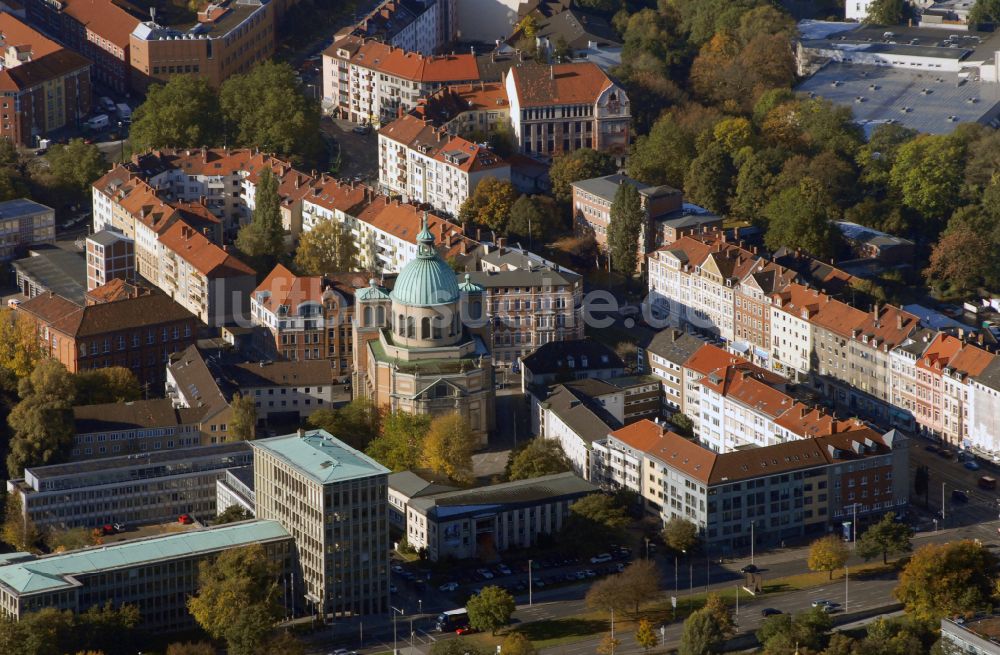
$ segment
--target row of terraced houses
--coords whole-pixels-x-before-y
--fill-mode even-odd
[[[744,355],[762,368],[801,382],[809,381],[814,389],[848,412],[884,424],[937,436],[952,444],[991,454],[1000,452],[1000,360],[975,337],[959,329],[952,333],[926,329],[915,315],[893,305],[877,303],[866,311],[835,298],[829,290],[849,282],[850,276],[831,267],[810,279],[781,264],[783,253],[771,259],[730,240],[720,231],[685,236],[648,255],[650,303],[653,312],[722,339],[730,351]],[[663,377],[675,375],[653,364],[653,370]]]

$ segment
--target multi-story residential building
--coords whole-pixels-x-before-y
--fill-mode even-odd
[[[301,431],[297,433],[249,442],[254,452],[254,486],[257,519],[277,520],[294,539],[297,551],[300,580],[296,587],[303,590],[307,603],[316,615],[345,617],[385,614],[389,609],[388,469],[322,430]]]
[[[758,545],[777,545],[784,540],[809,534],[823,534],[856,516],[859,522],[879,518],[887,511],[899,511],[907,505],[909,493],[908,440],[895,430],[882,434],[865,427],[833,435],[807,438],[760,448],[751,448],[719,454],[675,434],[653,421],[641,421],[608,434],[607,439],[594,443],[592,480],[607,488],[628,488],[640,494],[648,510],[665,521],[675,517],[688,519],[699,527],[704,544],[716,554],[729,554],[749,547],[751,532]]]
[[[55,240],[55,210],[49,207],[25,198],[0,202],[0,260],[10,260],[29,245],[44,244],[53,244]]]
[[[979,375],[973,377],[969,385],[969,405],[967,409],[969,432],[967,447],[994,457],[1000,450],[1000,358],[994,358]]]
[[[24,3],[28,22],[53,36],[66,46],[94,63],[92,74],[95,81],[123,94],[130,90],[132,68],[129,53],[131,34],[144,18],[144,14],[137,6],[105,0],[73,0],[55,3],[44,0],[29,0]],[[89,110],[89,103],[84,110]]]
[[[294,563],[294,541],[277,521],[247,521],[148,537],[43,556],[22,553],[6,559],[0,569],[0,611],[4,618],[17,621],[30,612],[51,608],[79,613],[107,605],[130,605],[137,608],[140,618],[139,628],[155,632],[170,632],[193,629],[195,622],[187,609],[187,600],[198,592],[199,565],[228,550],[261,544],[269,560],[275,564],[282,580],[289,579]],[[295,606],[286,585],[278,585],[284,589],[281,601],[286,608]]]
[[[480,181],[488,177],[510,181],[510,165],[488,148],[451,134],[413,115],[407,114],[380,128],[378,136],[379,180],[383,192],[402,195],[404,201],[430,204],[436,209],[457,217],[462,203],[473,194]]]
[[[79,306],[55,294],[40,295],[19,304],[16,310],[33,322],[45,353],[61,362],[72,374],[84,370],[119,366],[130,369],[144,388],[157,389],[164,382],[164,365],[171,353],[179,352],[195,342],[198,320],[179,304],[160,293],[148,293],[123,300],[86,306]]]
[[[419,246],[416,258],[404,267],[396,279],[391,294],[372,280],[371,285],[356,292],[354,335],[355,371],[354,393],[370,398],[376,406],[391,411],[435,415],[459,413],[467,420],[480,444],[484,444],[495,423],[495,388],[491,351],[473,328],[487,327],[484,289],[467,279],[459,284],[454,272],[437,252],[434,238],[425,219],[417,239]]]
[[[530,155],[553,156],[586,147],[611,154],[618,163],[623,162],[629,146],[630,104],[624,89],[614,82],[595,64],[589,62],[548,65],[525,63],[513,66],[507,73],[505,81],[514,136],[521,152]]]
[[[227,444],[181,449],[156,450],[137,454],[28,468],[24,472],[24,478],[7,481],[8,492],[18,494],[24,517],[31,520],[39,529],[84,527],[89,528],[116,522],[136,524],[176,521],[178,516],[186,513],[196,517],[213,517],[216,512],[216,479],[224,476],[226,469],[251,464],[252,452],[244,441]],[[161,441],[164,446],[171,438],[165,435]]]
[[[37,144],[36,140],[57,129],[69,126],[76,127],[91,110],[91,62],[75,52],[63,48],[22,22],[12,14],[4,12],[0,14],[0,47],[4,56],[0,72],[0,93],[3,97],[3,107],[0,113],[0,135],[19,145],[30,147]]]
[[[683,373],[685,363],[706,343],[692,334],[676,329],[666,329],[657,333],[644,348],[648,359],[648,372],[654,377],[659,379],[662,389],[663,413],[671,414],[682,410],[684,403],[684,392]]]
[[[302,199],[301,220],[298,225],[290,225],[292,236],[297,237],[303,231],[310,231],[320,222],[330,220],[342,224],[350,225],[351,221],[369,204],[374,201],[375,193],[369,187],[351,182],[344,182],[330,177],[320,176]],[[350,235],[357,240],[360,236],[356,229]],[[357,241],[359,248],[368,244]]]
[[[646,254],[657,247],[674,242],[682,236],[698,233],[705,229],[721,228],[721,218],[694,206],[685,204],[680,191],[667,186],[657,186],[647,185],[621,174],[614,174],[606,176],[572,182],[573,195],[572,204],[574,220],[574,232],[581,236],[593,236],[599,248],[607,252],[608,232],[611,220],[611,209],[620,185],[627,184],[637,188],[644,213],[644,218],[637,244],[638,268],[643,269],[646,265]]]
[[[774,292],[771,297],[770,316],[771,333],[770,354],[769,360],[771,369],[795,381],[805,380],[814,368],[811,359],[814,351],[812,339],[813,335],[811,320],[831,298],[809,287],[792,283],[782,290]]]
[[[891,420],[890,367],[890,352],[904,342],[918,327],[917,317],[891,305],[875,306],[872,312],[863,312],[838,301],[831,301],[822,307],[812,319],[813,333],[813,356],[819,364],[814,370],[819,388],[839,406],[887,423]]]
[[[608,379],[624,376],[624,362],[612,349],[600,342],[588,338],[576,339],[553,340],[539,346],[530,353],[520,358],[520,365],[522,381],[522,391],[529,393],[531,389],[545,387],[557,383],[588,378]]]
[[[268,59],[275,51],[278,14],[288,2],[259,0],[224,0],[218,3],[211,3],[198,11],[197,22],[193,25],[167,25],[155,18],[138,24],[129,36],[129,59],[132,88],[142,93],[153,83],[163,84],[178,74],[192,74],[206,80],[212,87],[217,87],[230,76],[247,73],[256,64]]]
[[[545,395],[533,393],[531,397],[532,403],[538,407],[532,411],[533,430],[537,437],[557,441],[570,463],[574,473],[589,481],[591,474],[591,449],[594,442],[605,438],[609,432],[620,427],[622,423],[609,412],[607,408],[587,394],[580,384],[560,384],[545,390]]]
[[[446,492],[413,499],[407,505],[406,539],[414,548],[426,548],[430,561],[439,561],[449,558],[461,559],[474,558],[489,559],[509,549],[530,548],[536,545],[541,535],[550,535],[559,531],[569,515],[571,505],[581,498],[596,491],[596,487],[573,473],[567,472],[472,489]]]
[[[500,82],[486,82],[481,80],[477,83],[448,85],[431,94],[420,102],[410,113],[427,121],[451,133],[476,142],[482,141],[489,135],[497,133],[508,133],[511,128],[509,105],[504,84]]]
[[[187,448],[209,444],[208,435],[202,432],[202,419],[206,413],[205,408],[178,408],[168,399],[153,399],[130,402],[75,406],[73,410],[73,428],[74,432],[71,461],[113,457],[155,451]]]
[[[773,347],[771,335],[771,324],[773,295],[787,289],[798,276],[793,272],[759,257],[750,271],[745,273],[735,284],[734,301],[735,310],[734,319],[734,340],[730,347],[764,368],[770,368],[770,357]]]
[[[187,223],[178,221],[159,234],[156,246],[158,268],[155,277],[150,269],[143,275],[180,304],[199,317],[202,322],[210,326],[219,326],[246,318],[250,308],[248,300],[256,285],[256,274],[254,270]]]
[[[583,278],[577,274],[538,266],[529,270],[483,271],[467,273],[465,277],[484,290],[484,307],[490,324],[491,350],[494,361],[498,366],[509,367],[537,348],[553,341],[584,339],[583,302]]]
[[[347,35],[335,41],[323,54],[323,101],[329,113],[352,122],[379,126],[414,108],[420,100],[443,86],[451,84],[478,82],[482,77],[476,57],[472,54],[427,56],[373,40]]]
[[[256,289],[251,297],[251,316],[253,324],[262,326],[270,332],[274,342],[268,345],[268,350],[280,354],[283,358],[294,361],[302,361],[322,359],[330,362],[334,379],[350,378],[353,358],[353,336],[351,327],[354,315],[354,291],[367,285],[364,273],[340,274],[333,278],[321,276],[297,276],[280,263]],[[348,282],[353,278],[357,281],[353,285]]]
[[[135,281],[135,241],[122,234],[105,229],[94,234],[88,235],[86,239],[87,281],[87,291],[91,291],[115,279],[119,279],[130,283]]]
[[[248,361],[238,353],[222,348],[199,350],[198,346],[192,346],[172,359],[167,367],[167,394],[180,407],[201,407],[206,404],[218,410],[218,414],[212,413],[212,418],[202,420],[203,429],[212,439],[217,435],[222,442],[228,438],[226,409],[235,394],[254,398],[258,423],[265,426],[269,420],[286,421],[302,421],[317,410],[332,408],[335,396],[335,383],[330,362],[324,359],[301,361]]]
[[[385,0],[355,24],[351,34],[360,37],[377,40],[397,48],[426,55],[432,55],[454,39],[456,26],[455,21],[455,2],[451,0]]]

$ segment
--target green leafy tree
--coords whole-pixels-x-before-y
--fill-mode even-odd
[[[572,189],[571,184],[576,181],[609,175],[615,172],[615,166],[609,155],[589,148],[581,148],[554,158],[549,173],[553,195],[558,202],[569,203],[572,199]]]
[[[237,235],[236,244],[240,251],[252,258],[260,260],[275,261],[284,253],[284,232],[280,209],[280,197],[278,193],[278,180],[269,168],[264,168],[261,173],[255,186],[254,205],[251,222],[241,227]],[[268,266],[265,270],[269,270],[274,266]]]
[[[558,225],[557,208],[553,200],[549,196],[535,195],[530,196],[522,194],[512,206],[506,228],[509,235],[515,235],[523,238],[542,239],[554,233]]]
[[[247,520],[253,519],[253,514],[240,505],[235,504],[230,506],[218,514],[214,522],[215,525],[219,525]]]
[[[136,631],[141,619],[138,607],[126,604],[116,607],[110,600],[104,604],[92,606],[74,618],[74,647],[82,645],[95,652],[116,655],[137,652],[138,636]]]
[[[674,431],[681,436],[692,438],[694,435],[694,425],[692,419],[685,414],[678,412],[671,417],[670,420],[675,429]]]
[[[666,184],[682,189],[691,164],[698,154],[697,143],[706,135],[711,135],[716,124],[723,119],[723,115],[716,109],[693,103],[666,111],[653,125],[648,135],[638,137],[632,146],[628,160],[628,174],[641,182],[658,185]]]
[[[832,626],[831,617],[821,608],[813,608],[809,611],[798,615],[782,614],[766,618],[756,633],[757,638],[764,648],[766,655],[790,655],[798,647],[806,648],[813,652],[822,649],[825,636]]]
[[[950,289],[962,293],[975,289],[992,273],[995,261],[996,249],[990,241],[988,235],[968,225],[957,223],[947,228],[932,249],[928,266],[924,272],[929,282],[947,285]]]
[[[831,580],[833,570],[843,567],[847,560],[849,553],[844,541],[836,535],[829,535],[811,542],[807,565],[811,571],[827,571]]]
[[[174,76],[164,85],[153,84],[147,91],[146,100],[134,111],[130,134],[131,146],[136,150],[155,148],[191,148],[217,145],[222,142],[223,124],[218,97],[205,78],[186,74]]]
[[[9,492],[6,495],[4,514],[4,522],[2,526],[2,535],[3,541],[19,551],[29,552],[35,550],[40,535],[33,521],[22,513],[21,494]]]
[[[933,224],[941,225],[959,204],[966,150],[964,142],[953,135],[921,135],[900,146],[889,176],[891,187],[899,193],[904,204],[916,211]]]
[[[415,415],[404,412],[394,412],[385,416],[382,421],[380,435],[371,441],[366,451],[369,455],[393,471],[402,471],[416,468],[419,464],[422,455],[424,440],[430,427],[431,417],[427,415]]]
[[[8,471],[11,477],[20,477],[25,467],[54,463],[63,459],[71,447],[73,435],[71,404],[74,397],[74,383],[72,377],[60,362],[50,359],[42,359],[28,377],[21,380],[17,391],[21,399],[8,415],[8,423],[13,431],[7,458]]]
[[[907,614],[921,620],[934,621],[949,615],[964,614],[978,609],[988,604],[994,591],[992,577],[982,572],[994,570],[997,563],[994,555],[980,543],[968,540],[941,544],[928,544],[916,550],[900,575],[894,595],[903,604]]]
[[[75,391],[71,401],[75,405],[87,405],[135,401],[142,398],[142,388],[139,384],[133,372],[127,368],[117,366],[107,368],[81,371],[72,376]]]
[[[237,392],[233,396],[230,406],[232,411],[229,427],[230,434],[238,440],[245,441],[253,440],[256,436],[257,412],[254,397],[249,395],[245,396]]]
[[[725,214],[728,210],[730,193],[735,173],[731,159],[721,144],[715,141],[706,147],[692,162],[685,178],[685,191],[692,201],[718,214]]]
[[[516,607],[514,598],[508,591],[496,586],[487,586],[468,600],[466,607],[470,625],[477,630],[488,631],[495,635],[497,630],[509,624],[512,615]]]
[[[857,150],[856,160],[861,172],[858,180],[867,187],[877,193],[884,194],[890,186],[890,174],[901,146],[911,140],[917,135],[916,131],[894,123],[886,123],[878,126],[874,129],[869,140]]]
[[[638,645],[647,653],[659,644],[659,638],[657,633],[651,622],[647,619],[640,619],[637,625],[635,635],[635,639]]]
[[[199,565],[198,594],[188,599],[188,610],[202,628],[214,638],[225,640],[231,655],[253,655],[282,613],[279,602],[280,592],[277,583],[277,569],[261,544],[255,544],[225,551],[212,561],[204,561]]]
[[[529,639],[521,631],[512,631],[505,636],[501,646],[501,652],[505,655],[537,655],[537,650]]]
[[[610,210],[610,222],[608,228],[608,247],[613,269],[627,277],[635,275],[638,265],[639,250],[643,249],[639,242],[645,218],[638,190],[633,184],[623,183],[618,185]]]
[[[561,541],[583,554],[590,554],[600,552],[609,544],[621,539],[628,524],[628,519],[623,508],[617,505],[612,497],[601,493],[595,493],[582,497],[570,507],[570,513],[562,528]]]
[[[487,227],[501,234],[506,234],[509,214],[518,196],[512,184],[506,180],[502,180],[492,177],[486,177],[477,184],[475,190],[462,204],[459,214],[461,220],[473,222]]]
[[[679,517],[672,517],[665,522],[661,532],[664,541],[667,546],[677,553],[688,552],[692,552],[699,541],[698,528],[694,523],[686,519]]]
[[[219,101],[232,141],[242,147],[257,147],[264,151],[293,156],[298,162],[316,159],[320,118],[319,104],[302,93],[294,70],[286,63],[265,61],[256,65],[247,74],[230,76],[222,85],[219,92]]]
[[[564,472],[571,470],[571,465],[560,444],[557,440],[538,437],[526,442],[524,446],[511,452],[507,467],[507,478],[512,481],[532,478]]]
[[[460,413],[454,413],[435,417],[431,421],[423,443],[422,462],[425,467],[434,472],[443,475],[460,484],[471,484],[474,478],[472,462],[472,456],[476,443],[476,438],[468,421]]]
[[[772,251],[782,247],[799,248],[821,259],[829,259],[837,251],[838,235],[830,222],[839,218],[839,211],[828,194],[817,181],[811,178],[805,178],[797,186],[785,189],[766,205],[763,213],[767,220],[766,244]]]
[[[977,26],[984,24],[1000,22],[1000,0],[976,0],[974,5],[968,16],[968,21],[970,25]]]
[[[856,546],[856,552],[867,561],[881,555],[883,560],[883,564],[887,563],[887,556],[911,551],[912,546],[911,541],[912,531],[908,525],[896,521],[894,512],[889,512],[877,523],[869,527],[858,540]]]
[[[107,163],[103,154],[95,145],[86,143],[83,139],[78,138],[69,140],[67,145],[57,144],[51,147],[46,156],[51,173],[57,182],[71,189],[77,194],[82,194],[88,192],[92,183],[104,174],[107,169]]]
[[[378,436],[381,416],[380,412],[370,399],[358,396],[348,403],[336,409],[323,409],[313,412],[307,420],[308,425],[315,429],[323,429],[355,448],[364,451],[374,439]]]
[[[302,234],[295,257],[295,266],[306,275],[329,275],[333,273],[358,270],[359,250],[346,224],[330,220],[324,220],[319,222],[310,230]]]
[[[692,613],[683,623],[681,639],[678,651],[678,655],[705,655],[720,652],[720,648],[726,638],[726,634],[718,622],[715,614],[704,608]]]
[[[873,0],[868,7],[868,12],[864,22],[868,24],[890,26],[899,24],[903,21],[904,13],[904,0]]]

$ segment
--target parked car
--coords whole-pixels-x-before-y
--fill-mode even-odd
[[[439,591],[446,592],[452,592],[458,589],[459,586],[457,582],[451,581],[446,583],[439,586]]]
[[[765,608],[761,610],[761,616],[765,618],[771,616],[780,615],[784,613],[782,611],[774,608]]]
[[[188,514],[183,514],[178,517],[178,522],[184,525],[189,525],[194,523],[193,518]]]
[[[980,465],[976,462],[972,460],[964,462],[964,467],[969,470],[975,471],[980,469]]]
[[[823,599],[819,599],[812,601],[811,605],[815,608],[816,607],[820,607],[829,606],[831,603],[831,601]]]
[[[612,561],[612,556],[608,553],[601,553],[590,558],[590,564],[600,564]]]
[[[477,632],[477,630],[471,626],[467,625],[465,626],[461,626],[455,630],[456,635],[462,635],[469,634]]]
[[[757,573],[760,569],[756,565],[752,564],[748,564],[740,569],[740,573],[747,574]]]
[[[113,527],[116,532],[124,532],[126,529],[126,524],[121,522],[115,522],[114,524],[113,522]]]
[[[954,502],[965,503],[969,501],[968,495],[963,491],[957,489],[952,491],[951,497]]]
[[[496,567],[498,572],[503,575],[511,575],[512,573],[511,569],[505,564],[501,563]]]
[[[364,125],[362,126],[356,126],[352,131],[357,134],[362,135],[368,135],[371,131],[371,127],[368,125]]]

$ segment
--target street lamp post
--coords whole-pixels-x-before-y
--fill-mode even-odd
[[[751,554],[750,552],[751,558],[751,564],[754,564],[754,557],[755,535],[755,521],[751,521]]]
[[[404,610],[397,608],[393,606],[390,606],[393,611],[393,655],[398,655],[397,640],[397,615],[404,615]]]
[[[946,511],[945,494],[945,490],[946,482],[942,480],[942,504],[941,513],[942,521],[946,520]]]
[[[529,602],[529,607],[532,606],[533,584],[533,560],[529,559],[528,562],[528,580]]]
[[[123,121],[118,121],[119,135],[120,139],[120,161],[124,162],[124,135],[123,131],[124,125]]]
[[[845,613],[849,611],[849,567],[845,564]]]
[[[648,537],[644,537],[645,541],[645,557],[648,561],[649,557],[649,550],[650,540]]]

